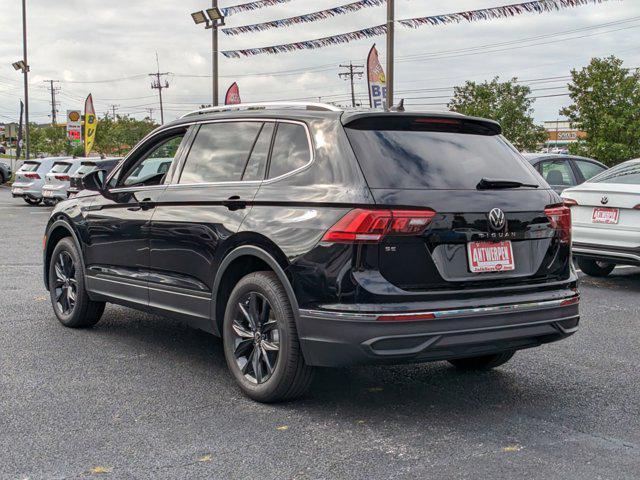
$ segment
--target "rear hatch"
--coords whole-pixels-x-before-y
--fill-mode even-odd
[[[96,163],[92,161],[83,161],[79,169],[70,176],[70,185],[69,192],[76,193],[82,189],[82,177],[97,168]]]
[[[70,171],[72,167],[72,162],[60,162],[55,162],[52,168],[45,176],[45,184],[42,190],[60,190],[65,188],[68,186],[70,178]]]
[[[450,115],[434,116],[392,113],[388,114],[353,116],[345,118],[345,129],[365,177],[377,204],[399,211],[410,209],[429,209],[436,211],[427,228],[417,234],[384,236],[378,249],[378,266],[381,274],[394,285],[406,290],[485,288],[536,282],[542,283],[567,278],[570,274],[569,211],[559,205],[560,199],[510,144],[500,134],[500,127],[493,122]]]
[[[571,206],[572,218],[574,230],[573,239],[576,243],[625,248],[640,248],[640,161],[632,161],[617,166],[600,174],[584,184],[566,191],[562,196],[576,204]]]
[[[35,180],[41,179],[40,175],[37,171],[40,166],[40,161],[25,161],[18,171],[16,173],[14,182],[13,187],[27,188],[31,186]]]

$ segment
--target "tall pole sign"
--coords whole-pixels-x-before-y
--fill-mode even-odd
[[[66,127],[67,133],[67,137],[72,146],[77,147],[82,143],[82,131],[81,110],[67,110],[67,123]]]
[[[387,97],[386,108],[389,109],[393,106],[394,86],[394,45],[395,23],[395,17],[394,0],[387,0],[387,39],[386,37],[387,47]]]

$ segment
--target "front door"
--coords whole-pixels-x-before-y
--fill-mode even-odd
[[[173,132],[165,132],[134,150],[121,167],[110,179],[106,190],[96,197],[86,212],[86,261],[88,289],[93,293],[132,306],[148,305],[149,223],[157,201],[168,182],[173,162],[182,151],[180,147],[186,134],[184,128]]]

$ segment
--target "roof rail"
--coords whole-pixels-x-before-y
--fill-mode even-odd
[[[248,103],[204,108],[190,112],[182,116],[181,118],[208,113],[223,112],[244,110],[287,109],[308,110],[317,111],[332,111],[336,112],[343,111],[343,109],[334,105],[315,102],[263,102],[259,103]]]

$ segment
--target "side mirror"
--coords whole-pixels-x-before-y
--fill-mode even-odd
[[[106,170],[96,170],[86,174],[82,178],[82,185],[83,189],[91,191],[101,192],[104,187],[104,183],[106,176]]]

